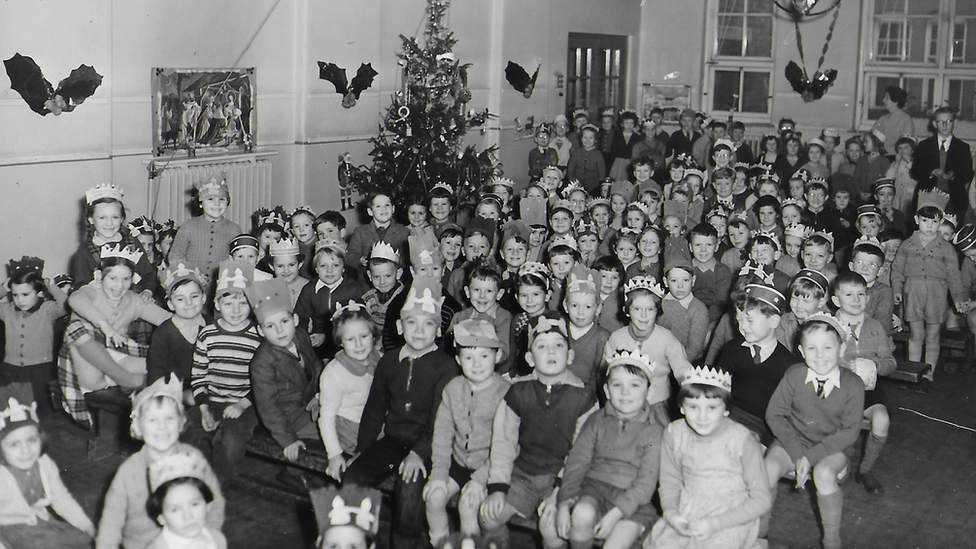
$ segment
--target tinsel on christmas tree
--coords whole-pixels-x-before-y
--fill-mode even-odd
[[[395,94],[377,136],[371,139],[373,163],[372,169],[361,171],[353,177],[353,183],[362,195],[381,190],[392,195],[395,203],[401,204],[410,195],[425,195],[436,183],[445,182],[454,187],[459,210],[474,204],[483,185],[494,176],[498,167],[493,148],[478,152],[473,146],[463,147],[462,138],[469,128],[483,124],[489,115],[487,111],[479,112],[465,110],[472,96],[467,86],[467,71],[470,65],[458,63],[451,51],[457,40],[444,24],[450,0],[428,0],[426,27],[423,44],[415,37],[400,36],[404,47],[398,55],[403,72],[403,86]]]

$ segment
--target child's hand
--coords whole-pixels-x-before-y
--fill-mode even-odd
[[[225,419],[235,419],[241,417],[241,416],[248,406],[241,405],[242,400],[224,408],[221,416]]]
[[[487,497],[487,487],[475,480],[469,480],[464,486],[461,491],[459,506],[468,506],[469,508],[473,508],[481,504]]]
[[[675,530],[681,535],[687,537],[691,537],[692,534],[689,528],[689,522],[686,518],[679,514],[673,514],[665,513],[664,518],[671,526]]]
[[[903,298],[902,294],[898,293],[893,295],[893,304],[897,306],[901,304],[903,299]]]
[[[314,333],[310,335],[311,345],[314,347],[319,347],[325,342],[326,338],[325,334]]]
[[[425,501],[429,501],[429,499],[435,492],[442,491],[447,495],[447,483],[442,480],[429,480],[423,489],[422,496]]]
[[[305,444],[301,440],[297,440],[289,445],[283,449],[284,456],[290,461],[294,462],[298,459],[300,450],[306,448]]]
[[[404,482],[414,482],[420,479],[426,478],[427,474],[426,468],[421,457],[412,450],[401,462],[399,466],[398,472]]]
[[[568,539],[569,537],[571,526],[571,506],[568,504],[563,504],[558,507],[556,522],[556,531],[559,537],[563,539]]]
[[[594,537],[597,539],[607,539],[617,524],[623,517],[622,511],[619,508],[615,507],[607,512],[594,527]]]
[[[326,470],[326,474],[330,477],[338,481],[341,481],[341,477],[347,467],[347,463],[342,454],[341,454],[329,459],[329,463]]]
[[[155,301],[151,290],[145,290],[140,293],[140,300],[143,305],[153,304]]]
[[[708,537],[713,534],[715,530],[712,521],[707,518],[693,521],[688,524],[688,529],[692,537],[703,539]]]
[[[801,489],[810,478],[811,468],[811,464],[805,455],[796,461],[796,488]]]
[[[480,512],[483,519],[492,522],[496,522],[500,520],[504,511],[506,502],[506,494],[503,492],[496,492],[488,495],[481,507]]]
[[[97,326],[99,327],[105,336],[107,344],[114,348],[125,346],[130,342],[129,338],[118,333],[108,321],[104,321]]]
[[[90,537],[94,538],[96,534],[96,529],[94,525],[90,524],[91,525],[87,525],[81,530]]]
[[[311,413],[312,418],[313,422],[317,422],[318,420],[320,405],[318,395],[317,393],[307,405],[305,409]]]
[[[539,504],[537,511],[540,518],[540,525],[554,525],[556,520],[558,487],[553,489],[552,493]]]
[[[209,409],[208,405],[202,403],[200,407],[201,416],[201,420],[202,428],[207,432],[211,432],[215,430],[218,424],[214,418],[212,413]]]

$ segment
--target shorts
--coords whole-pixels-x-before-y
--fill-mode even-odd
[[[459,464],[452,458],[449,470],[449,477],[456,482],[459,488],[463,488],[470,479],[474,471]]]
[[[615,506],[614,502],[625,490],[596,479],[585,478],[582,484],[580,492],[580,498],[589,498],[595,503],[597,516],[601,518]],[[623,519],[639,524],[646,530],[650,528],[657,519],[657,512],[649,502],[638,506],[632,515],[623,517]]]
[[[514,467],[511,478],[509,491],[505,501],[514,508],[521,517],[528,518],[535,516],[540,503],[551,494],[555,485],[556,473],[532,475]]]
[[[910,277],[905,282],[903,292],[904,300],[903,315],[905,322],[912,322],[923,321],[928,324],[941,324],[945,321],[948,310],[947,282],[936,279],[917,277]]]
[[[865,390],[864,395],[864,408],[866,410],[872,406],[880,404],[881,405],[887,407],[887,400],[880,384],[872,390]]]
[[[847,468],[849,469],[851,462],[852,464],[853,459],[857,453],[857,444],[851,444],[843,449],[841,452],[847,460]],[[773,441],[766,453],[767,455],[772,448],[777,447],[784,448],[781,442],[778,439]],[[793,469],[785,472],[784,476],[791,478],[795,477]],[[811,463],[811,468],[816,466],[818,463]],[[808,448],[804,448],[805,451]]]

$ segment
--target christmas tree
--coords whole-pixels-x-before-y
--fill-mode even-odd
[[[401,89],[395,93],[376,137],[371,139],[373,163],[372,168],[363,168],[348,174],[357,190],[364,195],[380,191],[391,194],[395,203],[400,204],[410,195],[425,195],[436,183],[445,182],[454,188],[459,210],[474,205],[484,183],[495,176],[499,169],[493,148],[478,152],[473,146],[463,147],[462,138],[469,128],[483,124],[490,115],[487,111],[464,110],[472,95],[467,85],[468,64],[462,65],[451,51],[457,40],[445,25],[449,0],[428,0],[426,11],[427,18],[423,45],[414,37],[400,36],[404,47],[398,55],[403,72]]]

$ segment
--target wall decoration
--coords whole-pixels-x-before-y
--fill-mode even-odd
[[[3,61],[13,90],[17,91],[33,111],[43,116],[50,114],[57,116],[64,112],[70,112],[92,95],[102,82],[102,76],[98,74],[92,66],[82,64],[71,72],[68,77],[59,82],[57,89],[46,79],[37,63],[30,57],[16,53],[11,58]]]
[[[651,84],[643,83],[641,116],[648,117],[651,109],[660,108],[664,110],[664,120],[678,122],[681,111],[691,107],[691,96],[692,90],[690,86],[677,84]]]
[[[341,104],[344,108],[349,109],[356,105],[362,91],[371,87],[374,78],[379,74],[371,67],[371,63],[365,63],[361,65],[351,83],[347,82],[346,69],[341,68],[334,64],[319,61],[319,78],[332,83],[335,87],[337,93],[343,96]]]
[[[525,98],[530,98],[534,90],[541,66],[541,64],[537,67],[534,73],[530,76],[522,66],[511,61],[509,61],[505,71],[507,81],[518,91],[522,93]]]
[[[793,90],[801,95],[804,101],[808,103],[820,99],[833,84],[838,75],[838,71],[834,69],[822,70],[824,63],[839,15],[840,0],[826,1],[821,5],[819,0],[793,0],[792,4],[786,6],[776,3],[777,7],[789,14],[794,25],[795,38],[800,60],[800,65],[791,60],[785,69],[785,75]],[[807,72],[800,23],[827,13],[832,10],[834,11],[817,66],[811,78]]]
[[[156,156],[185,149],[190,157],[200,151],[213,152],[236,152],[253,150],[257,124],[256,107],[255,68],[217,69],[193,69],[153,68],[152,73],[153,126],[153,149]]]

